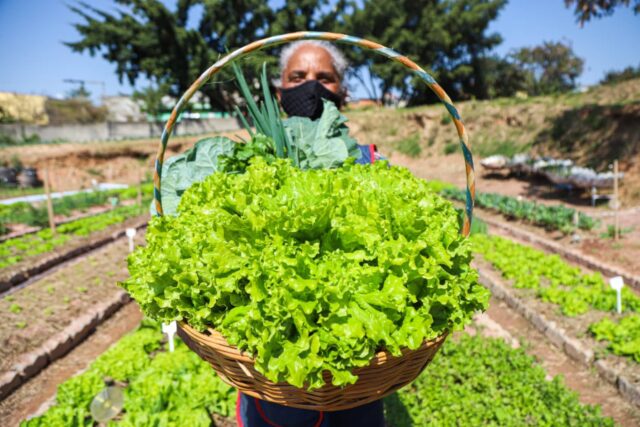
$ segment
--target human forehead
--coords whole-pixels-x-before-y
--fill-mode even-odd
[[[321,46],[309,44],[310,45],[302,45],[291,54],[283,70],[283,73],[300,70],[305,70],[312,69],[332,72],[338,74],[333,63],[333,58],[327,50]]]

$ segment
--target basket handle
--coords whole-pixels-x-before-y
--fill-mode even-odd
[[[339,33],[302,31],[265,38],[251,43],[226,55],[201,74],[198,78],[181,97],[175,106],[164,128],[161,138],[161,142],[154,165],[154,199],[156,210],[159,216],[163,213],[161,197],[161,181],[162,167],[167,144],[176,123],[177,118],[194,94],[213,76],[221,70],[224,66],[257,50],[303,39],[312,40],[323,40],[358,46],[364,49],[371,50],[408,68],[419,78],[424,81],[442,102],[453,120],[457,131],[466,166],[466,201],[464,221],[461,234],[468,236],[471,225],[475,195],[475,180],[473,160],[469,145],[468,137],[460,116],[449,97],[436,81],[425,71],[411,60],[395,51],[377,43],[368,40]]]

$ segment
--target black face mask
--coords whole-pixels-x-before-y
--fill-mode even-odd
[[[334,103],[338,107],[340,107],[341,101],[341,97],[335,93],[329,90],[316,80],[310,80],[293,88],[281,89],[281,104],[285,112],[290,116],[308,117],[312,120],[319,118],[323,111],[323,107],[322,98],[326,99]]]

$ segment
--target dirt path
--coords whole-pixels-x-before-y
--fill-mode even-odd
[[[620,396],[615,388],[601,379],[597,373],[587,369],[572,360],[562,351],[553,345],[542,335],[524,318],[507,307],[505,303],[493,298],[488,311],[479,317],[475,324],[479,326],[480,333],[485,336],[502,338],[511,343],[514,347],[523,346],[529,355],[533,355],[550,376],[563,375],[567,386],[579,394],[581,402],[585,404],[600,405],[605,416],[609,416],[622,426],[635,426],[640,425],[640,409],[632,405]]]
[[[19,362],[22,355],[38,347],[56,333],[62,330],[74,320],[119,291],[116,283],[128,277],[126,258],[128,251],[127,238],[122,238],[86,256],[81,257],[63,266],[52,273],[0,299],[0,322],[3,326],[0,330],[0,372],[10,369],[13,364]],[[144,241],[144,232],[139,232],[136,237],[136,242],[141,245]]]
[[[52,402],[59,384],[71,377],[86,369],[91,362],[125,334],[135,328],[139,323],[142,316],[136,304],[130,303],[102,324],[97,329],[90,337],[75,348],[65,357],[53,363],[42,372],[24,385],[6,399],[0,402],[0,425],[7,427],[17,426],[20,422],[28,417],[41,414]]]

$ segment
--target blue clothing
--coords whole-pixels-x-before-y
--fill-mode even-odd
[[[264,401],[239,393],[236,414],[239,427],[385,427],[382,399],[352,409],[330,412],[324,412],[294,408]]]
[[[382,159],[382,157],[378,155],[375,145],[372,144],[368,145],[358,145],[362,156],[355,161],[358,164],[368,164],[373,163],[377,160]]]

